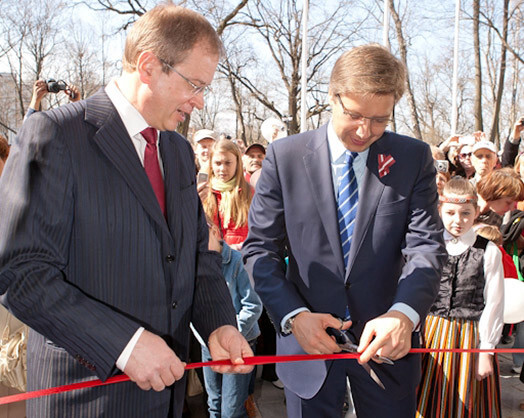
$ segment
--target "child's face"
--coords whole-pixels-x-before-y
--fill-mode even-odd
[[[502,216],[507,212],[515,208],[515,200],[514,200],[510,198],[503,198],[492,201],[489,201],[488,204],[489,208],[494,212],[501,216]]]
[[[470,203],[449,203],[445,202],[441,204],[440,211],[442,220],[445,228],[449,233],[455,237],[459,237],[463,235],[471,229],[479,211],[477,207]]]
[[[440,172],[437,172],[436,179],[437,188],[439,195],[443,193],[442,192],[443,188],[447,181],[448,180],[445,174]]]
[[[235,176],[237,167],[237,162],[235,154],[228,152],[218,152],[213,155],[212,162],[212,168],[214,176],[218,178],[224,182],[228,182]]]

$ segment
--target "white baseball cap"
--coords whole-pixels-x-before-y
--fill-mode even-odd
[[[488,141],[480,141],[476,143],[475,143],[472,148],[472,152],[473,154],[477,151],[481,149],[486,149],[496,154],[497,152],[495,145],[492,142]]]
[[[203,140],[204,139],[211,139],[215,141],[217,140],[217,136],[215,132],[211,130],[207,129],[203,129],[196,131],[193,137],[194,142],[197,143]]]

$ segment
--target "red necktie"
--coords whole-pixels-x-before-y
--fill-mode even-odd
[[[166,216],[165,203],[165,192],[164,183],[159,164],[157,148],[157,129],[149,127],[140,132],[147,143],[144,158],[144,168],[149,179],[163,214]]]

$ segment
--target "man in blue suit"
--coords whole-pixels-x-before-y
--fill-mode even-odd
[[[203,94],[212,80],[223,47],[216,33],[203,15],[166,3],[144,14],[133,26],[126,41],[122,75],[87,100],[33,115],[25,122],[13,146],[11,156],[0,181],[0,291],[4,303],[18,318],[32,327],[28,344],[28,390],[41,389],[99,377],[104,380],[123,371],[134,381],[45,397],[28,402],[29,417],[156,417],[181,416],[185,390],[184,363],[188,355],[190,321],[208,343],[213,359],[230,358],[238,367],[219,367],[216,372],[248,372],[253,368],[243,365],[242,358],[253,354],[236,327],[235,312],[222,274],[219,254],[208,251],[208,229],[196,189],[194,155],[188,142],[173,130],[196,108],[203,108]]]
[[[340,417],[348,376],[358,417],[413,417],[415,410],[415,389],[420,377],[420,357],[406,354],[418,341],[418,330],[438,291],[441,267],[445,257],[441,224],[437,211],[437,194],[433,161],[429,147],[421,141],[385,131],[395,104],[402,96],[405,87],[405,69],[402,63],[381,46],[367,45],[347,51],[336,62],[330,80],[329,98],[332,109],[332,121],[319,129],[276,141],[269,146],[250,212],[249,222],[250,232],[243,248],[244,259],[257,291],[277,328],[277,353],[282,354],[324,354],[338,352],[340,348],[326,332],[327,327],[350,331],[361,353],[359,362],[351,360],[283,364],[277,367],[277,373],[284,384],[289,417]],[[378,364],[376,354],[394,359],[394,365]],[[348,188],[352,190],[347,199],[342,197]],[[370,364],[372,372],[367,371],[361,364]],[[287,268],[284,260],[286,254],[290,258]],[[350,207],[342,207],[348,200],[352,202]]]

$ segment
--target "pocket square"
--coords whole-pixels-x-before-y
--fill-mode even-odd
[[[385,175],[389,174],[390,168],[395,162],[395,160],[391,155],[387,154],[379,154],[378,157],[378,173],[380,178],[384,177]]]

